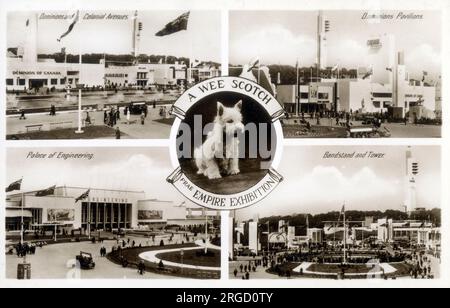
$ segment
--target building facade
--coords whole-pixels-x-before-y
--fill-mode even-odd
[[[221,218],[217,212],[203,210],[195,207],[189,208],[177,206],[172,202],[149,199],[145,199],[145,192],[98,189],[89,189],[89,197],[82,200],[76,201],[80,196],[88,191],[88,188],[70,187],[56,187],[53,195],[37,196],[37,191],[8,194],[6,201],[6,231],[19,231],[21,227],[22,214],[24,221],[24,230],[32,231],[56,227],[64,231],[80,230],[84,232],[99,230],[110,231],[121,229],[159,229],[169,225],[185,226],[190,225],[205,225],[207,221],[211,222]]]

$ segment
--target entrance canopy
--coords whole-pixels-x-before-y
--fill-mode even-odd
[[[17,218],[22,217],[22,210],[20,209],[6,209],[6,218]],[[30,210],[24,210],[23,213],[23,217],[30,218],[34,217],[33,216]]]

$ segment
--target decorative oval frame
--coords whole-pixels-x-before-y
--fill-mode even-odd
[[[286,112],[273,95],[258,84],[248,79],[228,76],[212,78],[197,84],[184,92],[178,99],[172,107],[170,113],[176,117],[172,127],[170,137],[170,154],[171,162],[175,170],[167,179],[181,194],[191,201],[203,207],[215,210],[237,210],[251,206],[263,200],[283,181],[283,177],[276,170],[280,164],[283,151],[283,141],[284,139],[282,127],[280,120]],[[205,97],[222,92],[234,92],[251,98],[260,104],[268,113],[271,117],[275,131],[276,147],[271,166],[268,171],[267,175],[251,188],[239,193],[228,195],[220,195],[209,192],[197,186],[184,175],[179,162],[176,145],[177,137],[181,124],[190,108]],[[250,95],[245,89],[240,87],[244,83],[250,85],[254,88],[259,89],[259,94],[263,94],[265,98],[269,102],[263,102],[259,95]]]

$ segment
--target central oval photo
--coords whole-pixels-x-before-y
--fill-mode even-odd
[[[229,92],[223,92],[210,95],[202,99],[190,108],[180,126],[177,136],[177,153],[181,169],[193,184],[210,193],[221,195],[229,195],[241,193],[253,187],[265,177],[269,171],[277,148],[276,133],[271,117],[263,106],[252,98],[241,93]]]

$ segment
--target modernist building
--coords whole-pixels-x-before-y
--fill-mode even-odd
[[[38,32],[38,17],[33,13],[28,18],[24,42],[22,46],[12,46],[7,52],[6,91],[26,91],[32,89],[64,89],[68,87],[74,88],[79,84],[89,87],[100,87],[114,85],[124,87],[141,87],[145,88],[151,85],[160,85],[164,86],[175,85],[184,85],[201,81],[213,77],[220,76],[221,72],[218,65],[207,65],[203,63],[199,63],[195,66],[190,67],[186,64],[177,62],[173,64],[159,63],[131,63],[127,65],[109,65],[102,59],[96,64],[58,63],[52,59],[38,60],[37,42]],[[136,58],[139,54],[139,47],[142,24],[135,13],[133,24],[132,42],[133,54]]]
[[[98,189],[90,189],[88,198],[79,201],[75,200],[88,190],[88,188],[70,187],[56,187],[53,195],[38,196],[36,191],[13,193],[7,194],[6,205],[6,231],[17,231],[21,229],[22,214],[24,218],[25,230],[38,230],[42,228],[56,226],[61,230],[71,231],[80,229],[85,232],[89,230],[101,230],[108,231],[120,229],[157,229],[172,225],[182,226],[195,225],[205,225],[207,220],[219,220],[219,213],[195,207],[178,206],[173,202],[160,201],[155,199],[145,199],[145,192]]]
[[[395,46],[395,37],[391,35],[384,35],[369,39],[367,43],[366,68],[359,68],[356,78],[339,78],[323,79],[319,82],[312,82],[300,85],[277,85],[277,99],[284,105],[287,112],[293,114],[297,111],[297,103],[299,112],[310,112],[330,110],[342,112],[365,113],[389,113],[396,118],[403,118],[408,112],[411,119],[429,118],[433,119],[441,115],[441,103],[439,83],[428,84],[425,79],[420,81],[411,79],[404,61],[404,52],[397,52]]]

